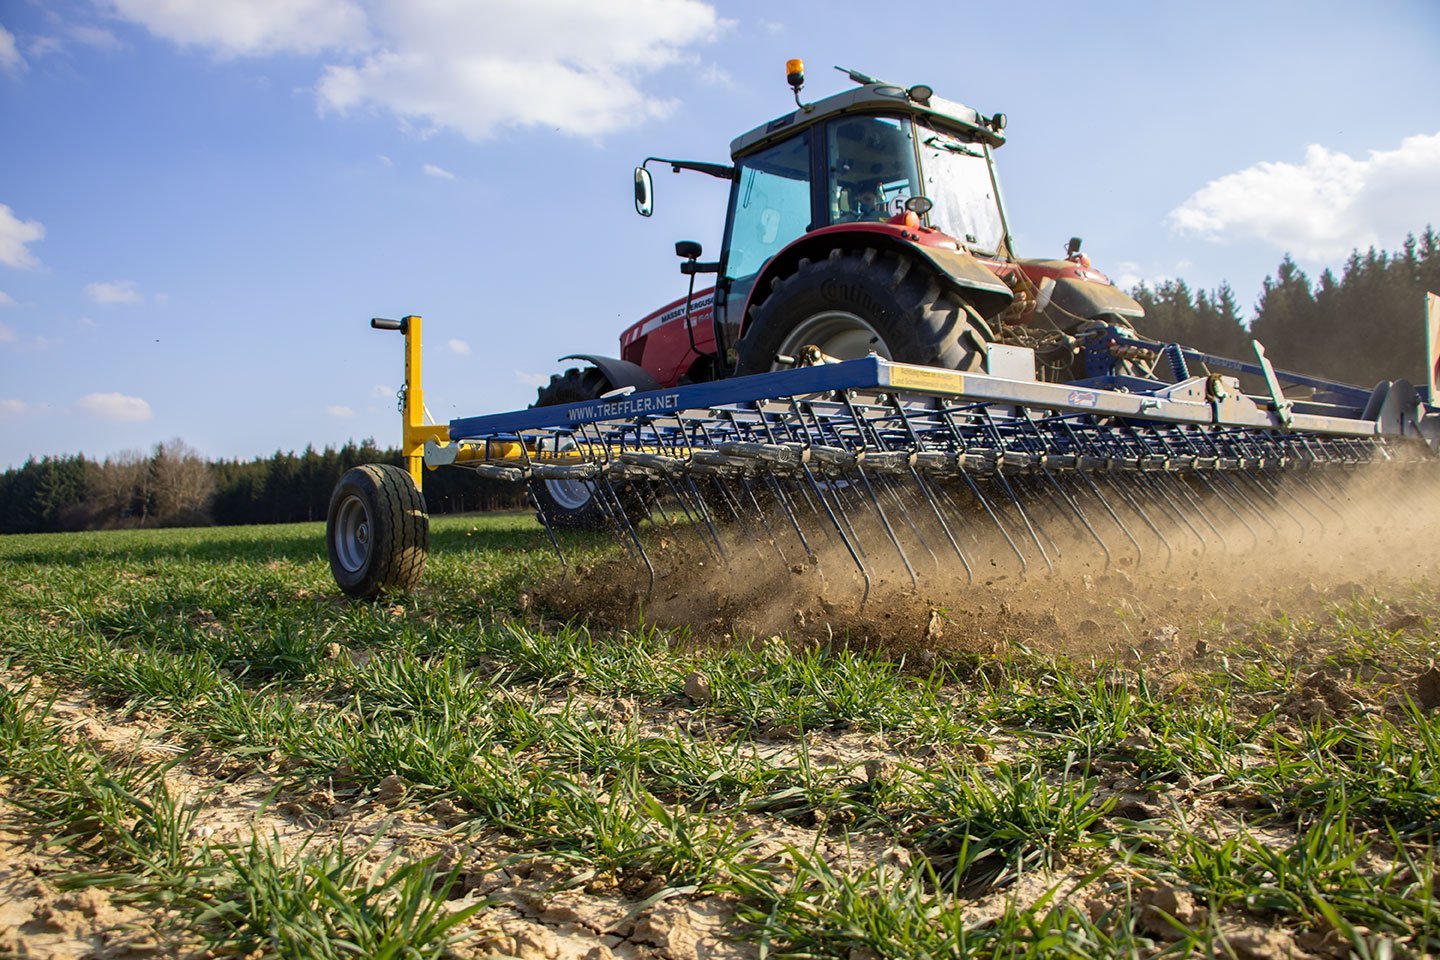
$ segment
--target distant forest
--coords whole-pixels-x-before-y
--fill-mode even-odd
[[[134,451],[96,460],[81,455],[33,459],[0,475],[0,534],[152,526],[179,526],[283,523],[325,519],[331,493],[340,476],[352,467],[367,463],[404,464],[399,448],[380,449],[371,441],[298,453],[281,451],[263,459],[207,461],[180,439],[157,445],[149,454]],[[525,490],[459,470],[438,470],[425,475],[425,497],[432,514],[523,508],[527,502]]]
[[[1399,252],[1353,252],[1338,277],[1328,269],[1313,281],[1287,256],[1264,282],[1248,327],[1229,284],[1212,291],[1193,291],[1182,279],[1141,286],[1130,292],[1145,306],[1146,318],[1137,325],[1142,336],[1242,359],[1251,359],[1250,338],[1262,341],[1276,366],[1366,386],[1401,376],[1418,384],[1427,381],[1423,318],[1424,293],[1440,291],[1440,239],[1429,226],[1419,238],[1408,237]],[[265,459],[206,461],[179,439],[145,452],[132,451],[97,460],[78,455],[33,459],[0,475],[0,534],[140,526],[277,523],[324,519],[332,488],[346,469],[368,462],[403,463],[398,448],[380,449],[372,441],[298,453],[278,451]],[[527,502],[523,491],[458,470],[439,470],[426,475],[426,501],[433,513],[523,508]]]

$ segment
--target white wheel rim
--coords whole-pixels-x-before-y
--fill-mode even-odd
[[[813,345],[829,356],[844,360],[861,358],[872,352],[884,359],[892,359],[890,349],[882,337],[869,322],[852,313],[841,311],[829,311],[813,315],[796,326],[783,342],[777,353],[793,357],[806,346]],[[774,368],[781,369],[778,361]]]
[[[547,493],[562,510],[573,512],[585,509],[595,495],[594,485],[591,481],[571,479],[544,480]],[[575,439],[567,437],[557,445],[557,451],[571,450],[577,445]]]
[[[568,511],[576,511],[585,508],[594,496],[593,484],[583,480],[545,480],[545,485],[548,493],[558,506]]]
[[[371,544],[371,526],[366,505],[360,497],[350,494],[340,505],[337,511],[333,540],[336,557],[342,568],[350,573],[358,573],[364,568],[369,556]]]

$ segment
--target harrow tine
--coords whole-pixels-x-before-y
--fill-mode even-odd
[[[910,472],[945,536],[965,570],[968,583],[973,584],[975,579],[970,562],[960,547],[942,511],[929,482],[911,465]]]
[[[526,485],[527,494],[545,531],[553,549],[561,564],[562,572],[562,580],[568,581],[570,576],[570,566],[549,518],[536,495],[532,481]]]
[[[1134,493],[1134,488],[1124,483],[1117,483],[1112,480],[1110,486],[1159,540],[1166,553],[1166,559],[1162,569],[1168,569],[1173,561],[1175,553],[1168,540],[1146,512]],[[1131,540],[1137,547],[1137,563],[1143,562],[1143,556],[1139,551],[1139,545],[1132,535]],[[1136,477],[1138,483],[1143,483],[1144,471],[1138,471]]]
[[[935,392],[828,386],[834,380],[811,378],[822,390],[686,408],[634,406],[645,414],[540,426],[497,426],[477,460],[499,478],[525,480],[564,577],[572,577],[561,516],[541,483],[579,479],[594,489],[593,516],[610,527],[627,553],[645,563],[652,594],[659,573],[646,541],[656,530],[664,539],[698,536],[709,554],[728,566],[736,555],[789,564],[797,544],[825,590],[833,550],[844,549],[863,585],[862,605],[894,571],[891,549],[915,590],[923,573],[945,575],[951,551],[973,585],[990,553],[1013,553],[1022,579],[1040,567],[1053,573],[1076,552],[1097,558],[1106,570],[1133,562],[1172,568],[1181,558],[1226,555],[1288,539],[1292,524],[1300,540],[1346,524],[1344,504],[1361,488],[1354,482],[1368,464],[1388,463],[1396,467],[1372,487],[1396,505],[1423,498],[1406,467],[1428,451],[1416,441],[1332,430],[1306,433],[1298,412],[1293,431],[1223,422],[1160,420],[1167,402],[1195,404],[1196,392],[1156,400],[1155,413],[1127,414],[1103,392],[1078,392],[1049,406],[1024,400],[973,399],[985,390],[951,395],[942,377]],[[1014,395],[1043,398],[1047,384]],[[491,440],[510,453],[491,454]]]
[[[918,588],[918,577],[877,496],[864,469],[857,469],[857,474],[875,512],[892,544],[895,548],[910,578],[913,587]]]
[[[773,531],[767,518],[767,512],[756,497],[754,486],[748,476],[741,476],[741,483],[755,510],[755,514],[765,531],[764,539],[772,546],[784,565],[788,568],[789,564],[778,538]]]
[[[1102,569],[1108,569],[1113,561],[1113,556],[1109,547],[1090,521],[1078,503],[1057,480],[1042,455],[1040,462],[1040,469],[1045,478],[1060,496],[1061,500],[1070,510],[1073,515],[1100,547],[1105,557]],[[1052,445],[1047,442],[1044,435],[1028,410],[1023,410],[1024,418],[1034,434],[1041,443],[1045,455],[1050,455],[1053,451]],[[1092,494],[1114,518],[1114,513],[1106,502],[1091,478],[1084,471],[1077,471],[1080,480],[1087,486]]]
[[[1043,559],[1049,572],[1054,573],[1054,565],[1051,558],[1040,541],[1036,531],[1017,494],[1004,473],[1002,463],[997,460],[994,478],[1003,491],[1020,518],[1022,523]],[[1003,439],[987,407],[981,407],[979,411],[984,423],[995,442],[995,449],[1002,457],[1005,450]]]
[[[940,573],[942,569],[940,560],[917,525],[893,478],[883,476],[877,478],[881,485],[891,496],[900,515],[905,523],[914,534],[916,539],[930,557],[936,574]]]

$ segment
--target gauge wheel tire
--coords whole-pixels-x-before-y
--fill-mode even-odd
[[[794,273],[774,281],[769,295],[753,311],[750,326],[739,345],[737,375],[755,374],[783,368],[779,355],[793,356],[810,343],[838,359],[855,359],[873,351],[884,359],[968,371],[982,368],[988,343],[995,338],[988,325],[960,293],[942,282],[937,274],[908,254],[867,249],[860,251],[833,250],[825,260],[802,259]]]
[[[531,491],[540,512],[537,518],[558,528],[585,530],[609,530],[612,525],[611,517],[600,501],[593,483],[582,480],[545,480],[531,484]],[[597,399],[612,388],[605,375],[595,368],[571,368],[563,374],[552,376],[549,384],[539,389],[534,407],[539,407],[586,401]],[[630,486],[617,489],[630,522],[637,522],[647,514],[644,498]]]
[[[393,465],[369,464],[353,468],[342,476],[332,495],[327,515],[326,538],[332,574],[341,591],[354,599],[368,599],[385,592],[409,592],[418,585],[425,565],[428,547],[428,518],[424,498],[407,471]]]

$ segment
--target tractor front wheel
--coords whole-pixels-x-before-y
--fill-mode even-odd
[[[328,553],[333,577],[343,592],[354,599],[369,599],[383,592],[407,592],[417,586],[425,565],[428,546],[428,517],[423,496],[406,471],[392,465],[366,464],[352,469],[342,476],[332,495],[327,515],[326,536]]]
[[[769,296],[755,309],[749,328],[739,344],[738,375],[747,375],[780,369],[787,365],[780,357],[793,357],[812,344],[828,355],[842,360],[862,357],[873,351],[884,359],[967,371],[980,368],[992,334],[987,324],[962,296],[908,254],[868,249],[850,252],[834,249],[825,260],[801,260],[796,272],[776,281]]]

